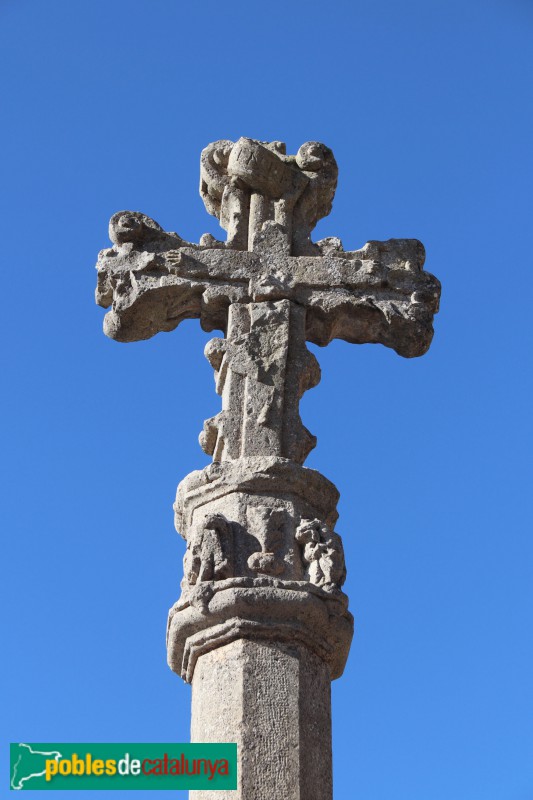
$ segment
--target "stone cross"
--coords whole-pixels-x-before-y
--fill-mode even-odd
[[[205,234],[196,245],[162,229],[153,219],[136,212],[119,212],[110,219],[111,248],[99,253],[96,301],[107,309],[104,332],[118,341],[136,341],[176,328],[184,318],[199,318],[204,331],[221,330],[224,335],[208,342],[205,353],[215,372],[216,391],[222,396],[222,411],[204,424],[199,443],[214,463],[182,480],[174,504],[176,528],[187,542],[180,599],[169,612],[167,640],[169,666],[192,685],[192,741],[237,741],[239,756],[239,789],[226,795],[244,800],[332,800],[330,682],[343,673],[353,633],[353,620],[342,585],[346,576],[342,540],[334,530],[338,492],[326,478],[302,464],[317,440],[301,423],[298,403],[304,391],[320,382],[320,369],[305,341],[324,346],[336,337],[354,343],[381,343],[405,357],[421,356],[430,346],[440,293],[439,281],[423,270],[424,248],[417,240],[370,241],[360,250],[345,252],[339,239],[330,237],[313,244],[310,235],[318,220],[330,213],[339,171],[330,148],[310,141],[289,157],[283,144],[242,138],[235,143],[222,139],[202,151],[200,192],[207,209],[228,233],[226,242]],[[209,792],[196,791],[190,798],[207,800]]]

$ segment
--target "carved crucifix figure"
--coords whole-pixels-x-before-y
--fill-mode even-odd
[[[330,149],[315,141],[302,145],[295,157],[286,155],[285,145],[242,138],[237,142],[217,141],[202,152],[200,191],[208,212],[217,216],[228,237],[224,243],[206,233],[196,245],[162,229],[153,219],[134,211],[115,214],[110,223],[111,248],[99,253],[97,303],[108,308],[103,327],[109,337],[128,343],[174,329],[185,318],[199,318],[204,331],[221,330],[225,336],[210,340],[205,353],[215,372],[216,390],[222,397],[222,411],[204,424],[199,443],[214,460],[208,468],[192,473],[179,486],[175,505],[176,527],[188,543],[181,597],[169,613],[168,664],[193,685],[192,737],[197,741],[239,741],[239,798],[331,800],[329,682],[343,673],[354,626],[342,588],[345,572],[341,537],[334,532],[338,492],[322,475],[301,465],[317,441],[299,419],[299,401],[304,391],[319,383],[320,369],[305,341],[324,346],[335,337],[354,343],[380,343],[407,357],[421,356],[430,346],[440,293],[438,280],[423,270],[424,249],[418,240],[369,241],[361,250],[345,252],[339,239],[331,238],[313,243],[309,237],[318,220],[329,213],[337,181],[337,165]]]

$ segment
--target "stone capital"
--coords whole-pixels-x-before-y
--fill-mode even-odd
[[[346,574],[341,537],[333,530],[337,515],[338,490],[319,473],[283,458],[258,457],[225,462],[215,462],[203,470],[192,473],[179,485],[175,505],[176,527],[187,542],[181,598],[170,611],[167,636],[168,658],[170,667],[190,682],[199,656],[239,638],[300,643],[325,662],[332,678],[342,675],[353,633],[353,618],[347,609],[348,599],[341,589]]]

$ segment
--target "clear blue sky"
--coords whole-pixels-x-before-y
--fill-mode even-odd
[[[317,352],[323,379],[302,401],[302,419],[320,443],[307,462],[335,482],[341,491],[339,531],[344,536],[356,633],[346,674],[333,687],[335,800],[533,800],[533,698],[531,480],[531,291],[533,8],[530,0],[379,0],[198,3],[156,0],[0,0],[3,269],[2,439],[5,462],[2,508],[4,519],[2,709],[3,741],[182,741],[188,738],[190,690],[166,667],[164,639],[167,609],[178,596],[183,544],[173,529],[171,506],[178,480],[207,462],[196,441],[204,419],[219,410],[210,367],[201,354],[207,336],[195,320],[147,342],[125,345],[105,339],[94,297],[96,252],[107,245],[107,220],[117,209],[141,210],[191,241],[218,228],[198,197],[199,152],[218,138],[284,139],[292,153],[307,139],[322,140],[334,149],[341,177],[332,215],[320,224],[316,236],[337,235],[350,250],[370,239],[417,237],[427,246],[427,268],[441,279],[444,291],[432,349],[424,358],[407,361],[381,347],[335,343]],[[3,786],[7,788],[6,746],[2,745]]]

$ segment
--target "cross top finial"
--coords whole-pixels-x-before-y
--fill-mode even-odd
[[[295,256],[320,254],[320,248],[311,242],[310,235],[319,220],[330,213],[337,183],[338,169],[332,150],[320,142],[310,141],[303,144],[295,156],[287,156],[285,143],[280,142],[263,142],[243,137],[236,142],[220,140],[211,144],[201,152],[201,168],[200,193],[208,212],[217,218],[227,233],[226,248],[254,251],[256,239],[266,222],[275,222],[283,228],[287,254]],[[219,243],[211,235],[206,234],[199,243],[213,246]]]

